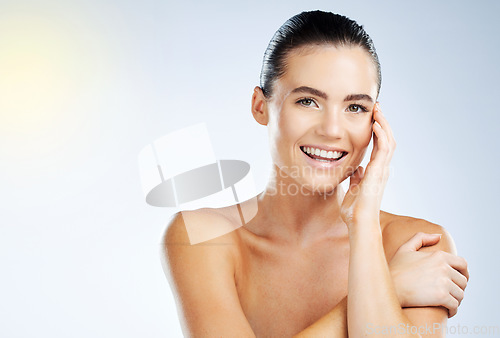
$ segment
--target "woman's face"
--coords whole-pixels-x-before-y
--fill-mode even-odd
[[[275,165],[280,169],[278,173],[292,179],[302,191],[330,192],[341,182],[354,172],[363,159],[372,134],[372,113],[377,94],[377,73],[368,53],[359,47],[343,47],[317,46],[291,52],[286,59],[287,66],[285,75],[274,83],[272,96],[264,106],[267,121],[272,158]]]

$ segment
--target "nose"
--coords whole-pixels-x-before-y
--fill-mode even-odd
[[[317,127],[317,133],[322,136],[333,139],[342,139],[345,135],[345,123],[343,114],[339,111],[335,110],[330,110],[328,111],[324,111],[320,121]]]

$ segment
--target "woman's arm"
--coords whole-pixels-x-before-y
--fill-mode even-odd
[[[242,310],[234,281],[233,242],[230,234],[222,236],[200,244],[191,245],[187,233],[183,219],[181,214],[177,214],[171,221],[166,230],[161,248],[161,254],[164,271],[173,291],[183,332],[186,337],[255,337],[250,325]],[[195,222],[202,222],[207,225],[220,223],[225,221],[222,217],[218,217],[208,214],[200,214],[198,220],[190,218]]]
[[[350,249],[348,299],[348,330],[350,336],[359,337],[372,333],[381,332],[395,328],[403,328],[403,330],[393,332],[393,336],[415,336],[404,328],[414,325],[404,313],[399,302],[386,261],[379,223],[369,220],[365,220],[356,225],[363,229],[350,229]],[[433,317],[432,322],[444,319],[440,315],[439,318]]]
[[[403,309],[405,314],[416,327],[425,327],[426,315],[433,313],[443,313],[449,317],[454,316],[464,296],[464,291],[467,285],[469,276],[465,259],[456,255],[456,249],[451,235],[441,226],[424,220],[401,216],[398,220],[386,226],[383,233],[385,253],[388,260],[392,278],[397,287],[398,298],[402,307],[409,307]],[[404,295],[411,294],[411,290],[416,285],[425,286],[417,299],[413,300],[411,305],[407,305]],[[435,245],[420,247],[431,239],[422,232],[431,232],[437,234],[441,234],[441,238]],[[445,322],[434,326],[436,334],[444,329]],[[407,266],[411,266],[415,274],[411,276],[405,272]],[[425,313],[423,310],[425,305],[427,307]]]
[[[396,145],[392,132],[377,103],[373,109],[373,149],[370,160],[365,172],[362,167],[357,168],[350,179],[350,186],[344,198],[342,206],[342,217],[348,227],[350,245],[348,299],[348,330],[350,336],[358,337],[367,335],[373,330],[379,330],[393,335],[404,336],[420,336],[404,329],[414,326],[403,312],[399,303],[386,260],[379,217],[379,212],[384,189],[390,173],[389,165]],[[442,316],[432,316],[431,320],[441,322]],[[402,331],[392,332],[391,329],[402,327]]]
[[[234,281],[234,268],[231,250],[232,242],[230,235],[218,238],[204,244],[190,245],[182,216],[178,213],[170,223],[165,233],[161,253],[162,261],[165,272],[173,289],[184,334],[188,336],[228,336],[251,337],[255,336],[241,308]],[[410,283],[420,276],[429,277],[429,271],[439,280],[446,280],[447,275],[442,273],[443,263],[433,256],[426,260],[420,248],[414,246],[415,236],[398,248],[386,252],[387,257],[391,259],[391,271],[395,276],[395,288],[407,306],[444,305],[436,294],[426,294],[432,280],[420,280],[416,283]],[[314,337],[318,336],[347,337],[347,296],[334,309],[297,335],[297,337]],[[396,243],[404,237],[399,230],[413,231],[423,228],[392,223],[393,230],[384,232],[384,246],[392,248],[388,243]],[[225,220],[204,214],[198,218],[206,224],[213,222],[221,222]],[[447,290],[445,285],[437,285],[435,290],[443,293]],[[427,241],[428,246],[436,243],[431,237]],[[416,271],[415,266],[420,267],[425,263],[422,271]],[[409,257],[412,245],[416,254]],[[404,309],[405,312],[413,309]]]
[[[429,234],[416,233],[408,242],[404,243],[394,258],[399,261],[394,268],[397,278],[394,285],[396,293],[400,295],[401,300],[405,302],[407,307],[403,309],[398,301],[396,311],[390,309],[391,304],[385,299],[378,298],[380,290],[372,291],[374,296],[369,293],[360,296],[368,297],[358,303],[363,304],[373,304],[371,310],[375,315],[365,322],[361,322],[358,314],[362,314],[367,309],[362,309],[357,313],[350,312],[358,327],[353,329],[349,326],[349,335],[356,337],[360,335],[385,333],[399,336],[414,332],[430,336],[444,336],[443,330],[448,314],[448,307],[455,312],[460,302],[448,293],[455,289],[463,290],[457,286],[443,269],[453,266],[457,275],[465,280],[464,289],[466,285],[466,277],[455,269],[462,267],[462,258],[453,255],[447,256],[446,252],[438,250],[438,246],[426,247],[437,254],[429,255],[415,251],[417,258],[409,257],[416,266],[408,266],[408,256],[412,251],[411,246],[423,238],[432,243]],[[319,336],[348,337],[347,312],[348,297],[360,297],[351,292],[351,296],[344,298],[334,309],[303,331],[294,337],[315,337]],[[449,240],[445,238],[439,248],[446,249],[449,245]],[[425,281],[420,280],[416,283],[417,277],[425,277]],[[393,318],[397,310],[400,317]],[[398,266],[399,262],[403,262],[404,266]],[[371,264],[371,260],[362,260]],[[464,275],[468,275],[465,267]],[[387,245],[392,248],[392,242]],[[370,285],[366,282],[363,287]],[[443,280],[446,284],[439,283]],[[463,299],[463,294],[458,297]],[[457,304],[449,304],[453,301]]]
[[[295,338],[322,337],[330,337],[341,338],[348,337],[347,314],[347,295],[330,311],[325,315],[301,332],[293,336]]]
[[[342,206],[342,217],[349,229],[350,252],[348,298],[348,334],[357,337],[369,334],[380,333],[402,336],[421,336],[421,334],[435,333],[435,336],[442,336],[442,332],[430,332],[414,325],[420,322],[428,327],[442,326],[448,316],[447,312],[441,309],[431,309],[425,308],[412,311],[412,320],[407,316],[400,305],[393,283],[385,255],[382,232],[379,223],[379,212],[384,189],[390,172],[389,165],[396,145],[390,126],[381,111],[377,102],[373,110],[373,118],[374,146],[366,172],[360,166],[351,177],[349,189],[344,198]],[[447,244],[445,239],[442,243]]]
[[[446,253],[446,251],[453,251],[454,246],[447,232],[441,227],[423,220],[406,217],[398,217],[397,221],[390,222],[390,226],[386,226],[383,233],[385,254],[399,301],[404,313],[416,327],[420,326],[419,321],[423,316],[444,311],[449,311],[451,316],[455,314],[463,295],[463,291],[467,284],[468,274],[465,260],[453,254]],[[347,337],[347,297],[345,297],[334,309],[303,331],[294,337],[315,337],[320,336]],[[444,239],[441,243],[442,237],[420,231],[444,234]],[[367,332],[374,332],[380,328],[372,327],[367,327]],[[401,246],[401,239],[406,241]],[[442,325],[434,331],[438,332]]]

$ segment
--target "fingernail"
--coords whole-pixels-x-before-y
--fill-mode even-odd
[[[433,236],[437,236],[441,237],[442,235],[443,234],[435,233],[437,234],[432,234]]]

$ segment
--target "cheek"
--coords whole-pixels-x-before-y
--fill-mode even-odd
[[[304,133],[304,128],[307,123],[300,115],[293,111],[282,111],[278,114],[277,114],[273,128],[274,129],[273,133],[278,141],[286,143],[288,147],[290,142],[295,143],[300,137]],[[302,128],[297,127],[301,126]]]
[[[286,154],[286,148],[289,142],[289,140],[293,139],[293,130],[292,126],[287,119],[284,119],[281,113],[271,114],[269,122],[267,126],[268,130],[268,137],[270,145],[271,156],[274,162],[279,165],[284,161],[284,157]]]
[[[372,130],[371,123],[366,129],[363,134],[361,138],[362,144],[362,146],[366,148],[369,144],[372,137]]]
[[[358,118],[360,119],[350,121],[349,128],[352,136],[357,140],[362,143],[369,141],[371,137],[372,129],[371,116],[363,116]]]
[[[367,123],[362,126],[359,126],[352,134],[352,138],[354,145],[355,149],[356,149],[364,154],[369,144],[372,137],[372,125],[371,123]]]

